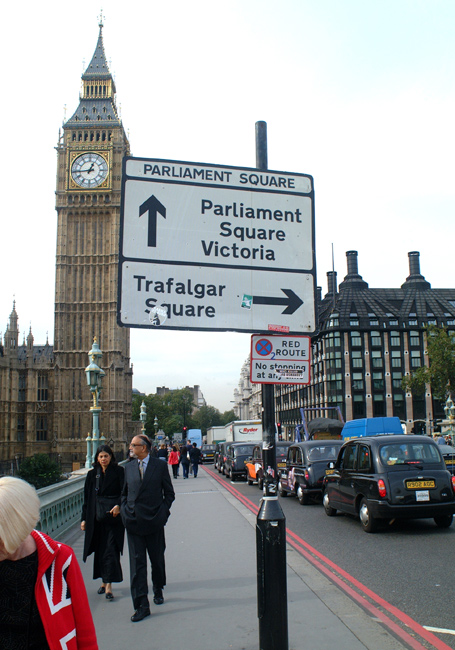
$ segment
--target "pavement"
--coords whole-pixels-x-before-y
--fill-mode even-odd
[[[93,559],[82,562],[83,533],[75,526],[62,540],[74,548],[82,569],[96,628],[100,650],[128,649],[141,650],[259,650],[259,625],[257,615],[256,539],[256,516],[201,467],[197,478],[173,480],[176,497],[166,529],[166,559],[167,585],[164,591],[165,603],[159,606],[154,605],[151,596],[151,616],[137,623],[130,622],[133,609],[129,588],[129,575],[127,539],[122,560],[124,582],[113,585],[114,601],[108,601],[96,592],[101,582],[92,580]],[[358,605],[292,548],[287,546],[288,627],[289,650],[327,650],[335,647],[339,650],[402,650],[406,647],[383,626],[379,620]]]

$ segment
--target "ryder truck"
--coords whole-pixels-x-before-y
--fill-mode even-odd
[[[225,425],[225,441],[230,442],[253,442],[262,440],[262,422],[259,420],[247,420],[245,421],[235,421]]]

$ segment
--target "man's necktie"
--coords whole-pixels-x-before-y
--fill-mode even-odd
[[[141,480],[143,479],[144,470],[143,469],[143,460],[139,460],[139,469]]]

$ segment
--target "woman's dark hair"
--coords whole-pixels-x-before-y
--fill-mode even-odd
[[[93,467],[95,467],[98,463],[98,457],[101,452],[105,452],[109,454],[111,458],[110,464],[114,465],[118,465],[117,464],[113,450],[107,445],[101,445],[97,448],[96,453],[94,458]]]

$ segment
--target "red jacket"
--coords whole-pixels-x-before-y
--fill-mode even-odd
[[[179,463],[180,458],[178,452],[174,451],[171,451],[169,455],[168,462],[170,465],[174,465],[174,464],[178,465]]]
[[[35,589],[35,598],[43,625],[50,650],[98,650],[96,635],[85,587],[79,565],[72,549],[52,539],[44,533],[34,530],[31,533],[36,543],[38,552],[38,574]]]

